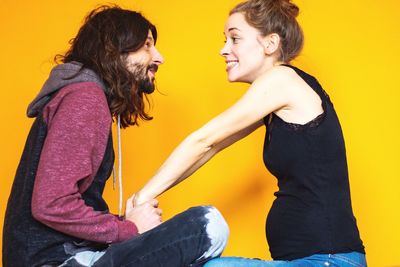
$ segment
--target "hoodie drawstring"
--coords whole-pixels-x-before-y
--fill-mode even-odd
[[[118,213],[119,217],[122,217],[122,200],[123,196],[122,179],[122,157],[121,144],[120,115],[118,115],[117,118],[117,129],[118,149],[118,177],[119,197],[119,206]],[[116,177],[115,174],[115,165],[113,168],[113,189],[115,190]]]

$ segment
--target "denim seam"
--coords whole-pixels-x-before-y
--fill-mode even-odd
[[[193,234],[187,237],[177,240],[176,241],[165,246],[159,248],[159,249],[151,251],[146,254],[139,257],[135,260],[124,264],[125,265],[121,265],[121,267],[129,266],[131,264],[139,260],[141,260],[148,256],[149,255],[157,252],[165,248],[170,247],[182,241],[190,239],[196,236],[200,236],[204,234],[203,233],[199,233],[197,234]]]
[[[352,260],[346,257],[345,257],[338,255],[332,254],[332,258],[335,259],[335,258],[339,260],[341,260],[345,262],[353,265],[357,267],[363,267],[363,265]]]

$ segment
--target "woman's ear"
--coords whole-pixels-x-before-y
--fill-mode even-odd
[[[264,53],[268,55],[272,55],[273,54],[277,51],[279,51],[280,43],[280,37],[279,35],[275,33],[272,33],[264,37],[259,37],[259,41],[262,45],[264,48]]]

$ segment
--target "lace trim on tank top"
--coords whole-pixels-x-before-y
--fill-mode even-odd
[[[325,117],[326,113],[326,110],[323,104],[323,109],[324,109],[323,113],[322,113],[310,121],[305,124],[300,124],[287,122],[282,119],[274,113],[270,113],[267,120],[265,120],[267,128],[268,139],[267,142],[269,144],[271,140],[271,135],[272,129],[274,126],[274,118],[275,118],[280,121],[283,126],[294,131],[299,131],[304,130],[310,128],[315,128],[319,126],[323,121]]]
[[[272,113],[273,115],[272,116],[277,118],[279,120],[286,126],[296,131],[305,129],[306,128],[314,128],[319,126],[322,122],[325,116],[325,112],[326,112],[324,109],[323,113],[322,113],[310,121],[305,124],[300,124],[288,122],[284,121],[283,119],[276,115],[277,114]]]
[[[274,113],[271,113],[267,121],[267,126],[269,127],[273,127],[274,121],[273,121],[275,116],[278,121],[279,121],[286,127],[295,131],[303,130],[309,128],[315,128],[319,126],[323,121],[326,115],[327,109],[327,104],[330,103],[330,97],[322,87],[320,88],[320,92],[314,88],[298,73],[299,69],[289,64],[282,64],[282,65],[290,68],[296,71],[300,77],[302,79],[310,86],[319,97],[321,100],[321,107],[322,105],[323,112],[316,117],[310,121],[304,124],[293,123],[284,121],[284,120]],[[314,77],[311,78],[315,79]]]

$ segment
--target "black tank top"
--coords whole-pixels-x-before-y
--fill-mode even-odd
[[[291,68],[318,94],[322,101],[323,113],[305,125],[287,123],[273,113],[263,119],[267,129],[264,147],[264,162],[269,171],[277,178],[279,190],[275,193],[276,197],[267,218],[266,233],[272,257],[276,260],[292,260],[320,253],[342,253],[354,251],[364,253],[364,247],[360,238],[355,218],[352,211],[344,140],[340,124],[333,106],[328,96],[314,77],[293,66],[284,65]]]

